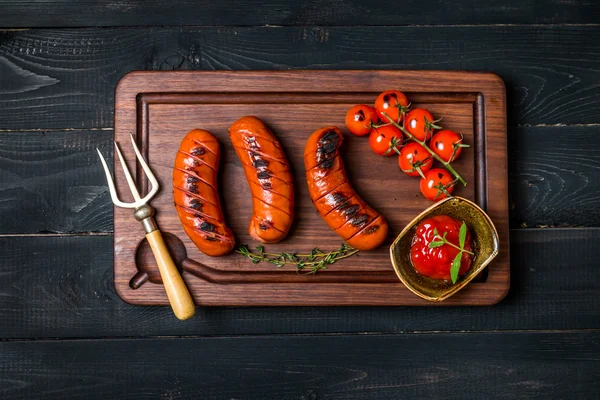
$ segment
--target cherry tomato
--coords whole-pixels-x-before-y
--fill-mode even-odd
[[[352,107],[347,113],[345,119],[346,126],[350,132],[358,136],[363,136],[368,134],[372,131],[371,125],[377,122],[378,118],[375,109],[367,105],[362,104]]]
[[[433,160],[429,152],[418,143],[414,142],[410,142],[401,149],[399,157],[398,158],[400,169],[409,176],[419,176],[418,168],[423,174],[431,169]]]
[[[397,154],[396,150],[399,150],[402,144],[403,137],[401,131],[397,128],[391,125],[388,125],[372,129],[374,130],[370,133],[369,142],[371,148],[377,155],[387,156]]]
[[[440,129],[442,128],[436,125],[432,114],[427,110],[420,108],[415,108],[408,112],[405,117],[405,129],[419,140],[422,141],[426,141],[430,139],[434,129]]]
[[[385,113],[395,121],[400,122],[403,114],[400,111],[405,111],[409,104],[407,97],[402,92],[395,90],[388,90],[380,93],[375,102],[375,110],[376,110],[380,120],[386,124],[390,121],[383,114]]]
[[[450,130],[441,130],[434,135],[430,143],[430,146],[433,151],[445,161],[450,162],[458,158],[462,150],[462,143],[463,139],[462,135]],[[454,149],[456,146],[456,151],[453,156]]]
[[[438,168],[434,168],[425,173],[425,179],[422,178],[420,182],[420,188],[421,192],[427,199],[435,201],[444,199],[449,196],[444,191],[451,194],[455,187],[451,184],[453,181],[452,177],[449,172],[444,169]]]

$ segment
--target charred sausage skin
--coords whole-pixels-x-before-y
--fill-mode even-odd
[[[210,256],[221,256],[230,252],[235,247],[235,240],[232,232],[226,225],[219,198],[217,187],[217,178],[220,155],[220,147],[217,139],[208,131],[196,129],[189,132],[182,141],[176,156],[173,174],[173,190],[174,202],[181,222],[186,233],[201,251]]]
[[[253,212],[249,227],[249,234],[255,239],[264,243],[276,243],[284,239],[288,233],[293,220],[294,202],[294,193],[293,182],[288,161],[278,140],[269,128],[259,119],[253,116],[245,116],[233,123],[229,129],[230,138],[237,155],[241,162],[252,194]]]
[[[371,250],[377,248],[386,239],[388,231],[388,225],[384,218],[361,199],[349,183],[339,151],[343,138],[341,131],[335,125],[316,130],[309,138],[305,147],[304,157],[308,190],[315,207],[326,223],[351,246],[360,250]]]

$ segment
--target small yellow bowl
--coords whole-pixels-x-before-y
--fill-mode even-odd
[[[472,280],[497,256],[499,249],[499,238],[495,227],[488,215],[476,204],[466,199],[459,197],[451,197],[440,201],[422,212],[406,226],[390,247],[390,255],[395,272],[406,287],[421,298],[434,302],[443,301],[463,288]],[[465,222],[473,238],[475,246],[475,256],[471,269],[454,284],[450,281],[432,279],[417,273],[410,259],[410,250],[417,226],[425,219],[437,215],[447,215],[460,221]]]

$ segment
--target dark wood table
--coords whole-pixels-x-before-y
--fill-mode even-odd
[[[260,5],[250,1],[63,1],[0,0],[0,399],[24,398],[304,399],[499,398],[598,398],[600,391],[600,151],[600,3],[586,0],[360,1],[301,1],[272,0]],[[176,321],[169,308],[138,307],[125,304],[116,296],[112,282],[112,206],[95,148],[111,154],[115,83],[130,70],[303,69],[424,69],[485,70],[497,73],[507,82],[508,102],[512,290],[500,305],[476,308],[340,307],[312,308],[198,308],[196,318],[185,322]]]

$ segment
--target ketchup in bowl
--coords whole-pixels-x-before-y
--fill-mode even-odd
[[[439,215],[423,220],[417,227],[416,232],[412,242],[410,254],[412,264],[417,272],[421,275],[440,280],[451,280],[451,267],[460,250],[459,234],[462,222],[446,215]],[[468,251],[462,253],[459,272],[459,276],[464,275],[471,267],[473,259],[473,255],[466,252],[473,253],[473,241],[470,233],[467,228],[465,241],[463,250]],[[451,244],[445,243],[437,247],[431,248],[430,243],[439,241],[445,234],[445,240]],[[435,235],[434,230],[436,230],[439,236]]]

